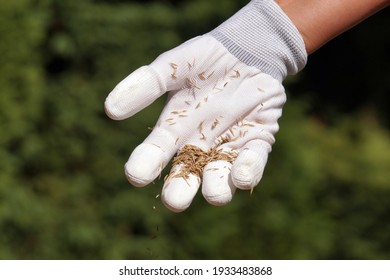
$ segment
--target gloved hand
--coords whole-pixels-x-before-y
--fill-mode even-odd
[[[209,203],[215,205],[224,205],[232,199],[236,188],[251,190],[259,183],[278,128],[277,120],[282,115],[282,107],[286,100],[284,89],[281,83],[287,74],[294,74],[304,67],[307,57],[303,41],[298,31],[276,3],[271,0],[254,0],[228,20],[211,32],[190,40],[160,56],[148,66],[143,66],[128,76],[114,88],[105,101],[105,110],[109,117],[118,120],[130,117],[149,105],[164,93],[169,92],[167,102],[152,133],[134,150],[125,166],[125,172],[128,179],[134,186],[144,186],[156,179],[175,154],[172,169],[164,184],[161,197],[164,204],[173,211],[178,212],[185,210],[189,206],[202,183],[202,194]]]

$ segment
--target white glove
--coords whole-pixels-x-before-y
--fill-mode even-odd
[[[231,200],[236,189],[252,190],[260,181],[271,147],[275,140],[274,135],[278,130],[277,120],[282,115],[282,107],[286,100],[284,89],[281,82],[287,74],[293,74],[302,69],[306,62],[306,53],[299,33],[279,7],[272,0],[260,0],[251,2],[226,22],[208,34],[195,38],[161,55],[149,65],[141,67],[118,84],[106,99],[105,106],[106,112],[112,119],[119,120],[128,118],[146,107],[169,90],[168,99],[156,125],[150,135],[134,150],[125,166],[125,172],[128,179],[135,186],[145,186],[157,178],[163,169],[177,152],[170,175],[166,178],[162,192],[162,201],[171,210],[177,212],[185,210],[191,203],[202,181],[202,193],[206,200],[212,205],[224,205]]]

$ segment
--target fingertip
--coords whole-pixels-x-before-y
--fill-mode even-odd
[[[217,161],[211,162],[205,166],[203,176],[202,193],[207,202],[212,205],[216,206],[220,206],[225,205],[231,201],[236,189],[232,182],[230,177],[231,163],[221,160]]]
[[[201,183],[198,176],[189,173],[187,177],[176,177],[174,175],[167,179],[163,187],[162,194],[161,196],[163,204],[170,210],[177,213],[181,212],[185,210],[189,207],[197,192]]]
[[[166,92],[166,85],[163,83],[158,74],[151,66],[142,66],[130,74],[115,87],[106,98],[104,105],[105,112],[109,118],[116,120],[121,120],[129,117],[135,114],[149,105],[164,93]]]
[[[104,103],[104,109],[105,113],[110,119],[115,120],[121,120],[125,119],[125,117],[121,112],[122,110],[116,106],[115,101],[112,99],[110,99],[107,97]]]
[[[232,174],[232,180],[234,185],[238,188],[244,190],[248,190],[252,189],[257,185],[260,180],[262,176],[260,175],[256,176],[255,177],[253,173],[248,167],[244,166],[237,166],[233,169]]]
[[[165,166],[164,160],[164,152],[159,148],[151,144],[142,143],[134,150],[129,159],[125,165],[125,173],[128,180],[131,184],[137,187],[142,187],[149,184],[158,177],[162,170]]]
[[[233,183],[237,188],[244,190],[251,190],[258,184],[262,177],[267,160],[268,156],[268,151],[265,149],[251,149],[247,148],[242,151],[236,159],[233,165],[231,175]]]

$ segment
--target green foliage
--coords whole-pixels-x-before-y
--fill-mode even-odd
[[[375,113],[365,105],[351,115],[337,113],[337,121],[329,125],[325,115],[319,117],[306,113],[313,107],[321,106],[321,98],[306,105],[304,97],[296,98],[292,92],[281,120],[281,127],[262,181],[252,194],[240,191],[229,205],[222,207],[209,206],[199,194],[190,209],[180,214],[172,213],[165,209],[157,196],[162,188],[162,179],[143,189],[131,188],[123,175],[123,165],[131,152],[148,134],[148,128],[153,126],[164,103],[163,97],[147,109],[128,120],[120,122],[109,120],[104,114],[103,103],[106,96],[116,83],[136,68],[151,61],[159,54],[198,34],[206,32],[235,12],[246,1],[181,1],[175,5],[175,1],[150,1],[145,4],[133,1],[51,0],[42,1],[18,0],[1,3],[0,13],[0,92],[0,232],[0,259],[345,259],[388,259],[390,250],[389,225],[390,203],[390,152],[389,132],[379,124]],[[287,80],[287,87],[299,88],[308,81],[305,75]]]

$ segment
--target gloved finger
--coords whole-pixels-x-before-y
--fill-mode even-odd
[[[200,179],[198,175],[192,173],[188,173],[183,165],[179,164],[173,167],[169,176],[166,180],[163,187],[161,196],[163,204],[169,209],[174,212],[181,212],[189,207],[199,188],[200,184]]]
[[[170,132],[162,129],[155,129],[132,153],[125,165],[125,173],[128,180],[132,185],[139,187],[145,186],[157,178],[168,163],[177,150],[175,141]]]
[[[223,160],[217,160],[209,163],[205,166],[203,176],[202,193],[207,202],[213,205],[217,206],[221,206],[226,204],[231,201],[236,190],[236,188],[231,180],[230,174],[232,165],[230,162]]]
[[[283,87],[280,83],[273,79],[264,79],[258,88],[260,92],[264,94],[264,100],[250,113],[242,120],[238,121],[235,125],[231,126],[222,136],[230,140],[221,147],[228,148],[239,151],[239,155],[235,160],[232,167],[231,177],[234,185],[238,188],[246,190],[253,189],[261,180],[271,147],[275,140],[274,135],[279,129],[278,120],[282,113],[281,107],[286,100]]]
[[[235,186],[240,189],[247,190],[251,190],[258,184],[261,179],[263,175],[264,169],[267,162],[269,152],[271,151],[271,145],[265,141],[259,139],[253,140],[247,143],[239,153],[233,164],[231,174],[232,181]]]
[[[121,120],[130,117],[151,104],[159,97],[166,92],[166,82],[162,80],[157,72],[150,66],[143,66],[132,73],[119,83],[111,92],[107,97],[105,101],[105,110],[107,115],[114,120]]]

